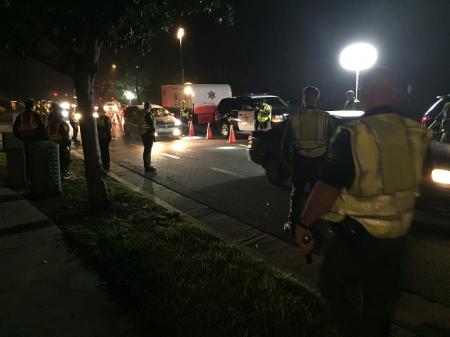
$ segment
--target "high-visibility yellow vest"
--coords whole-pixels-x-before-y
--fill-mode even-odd
[[[262,107],[259,112],[257,117],[259,122],[264,123],[271,120],[272,116],[272,107],[270,104],[264,103],[263,103]]]
[[[355,170],[355,176],[353,184],[349,190],[343,189],[331,213],[324,217],[328,220],[338,222],[349,216],[361,224],[371,235],[381,238],[394,238],[402,236],[408,232],[413,219],[416,198],[419,191],[419,186],[423,176],[423,166],[429,142],[431,138],[431,132],[415,121],[392,113],[386,113],[365,118],[359,121],[340,127],[350,132],[351,138],[351,146]]]
[[[47,126],[46,129],[46,135],[48,139],[49,140],[54,142],[58,144],[61,144],[62,138],[60,132],[59,133],[61,123],[63,123],[60,121],[50,121]]]
[[[38,124],[35,112],[24,112],[19,116],[20,120],[20,123],[18,127],[18,130],[22,139],[28,139],[37,136],[38,132]]]
[[[290,117],[292,133],[292,140],[298,153],[304,156],[313,158],[315,157],[319,157],[325,154],[328,146],[328,136],[327,132],[331,117],[327,112],[315,109],[307,109],[293,115]]]

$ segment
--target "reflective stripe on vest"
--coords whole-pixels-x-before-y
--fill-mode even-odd
[[[47,125],[46,132],[47,138],[52,141],[58,144],[60,144],[62,140],[62,139],[61,135],[59,131],[61,123],[60,121],[52,121]]]
[[[21,137],[25,139],[28,138],[35,137],[37,134],[38,128],[38,124],[33,112],[30,113],[30,114],[25,117],[27,117],[25,120],[24,116],[25,112],[20,115],[20,123],[18,127],[18,131],[19,131]]]
[[[350,131],[352,152],[355,169],[355,178],[353,184],[349,190],[343,189],[332,213],[324,218],[331,221],[348,216],[361,223],[371,235],[381,238],[394,238],[402,236],[408,232],[413,219],[415,202],[423,175],[423,166],[429,142],[431,138],[430,132],[416,122],[392,113],[387,113],[365,118],[341,128]]]
[[[262,107],[259,112],[257,117],[259,122],[263,123],[271,120],[272,114],[272,106],[266,103],[265,102],[262,106]]]
[[[307,157],[319,157],[326,153],[328,145],[328,140],[327,136],[328,124],[331,117],[328,113],[320,110],[312,109],[305,109],[304,111],[295,114],[291,116],[292,137],[293,143],[298,153]]]

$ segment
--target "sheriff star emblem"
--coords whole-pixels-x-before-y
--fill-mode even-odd
[[[212,100],[214,100],[216,97],[215,91],[214,93],[211,89],[208,93],[208,98]]]

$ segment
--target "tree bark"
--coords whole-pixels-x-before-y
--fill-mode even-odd
[[[91,46],[92,50],[87,50],[80,65],[74,75],[74,81],[78,104],[82,117],[80,121],[80,127],[84,157],[85,170],[85,174],[88,190],[89,204],[91,211],[101,211],[110,204],[109,196],[105,179],[106,174],[103,169],[101,159],[96,126],[96,121],[93,116],[94,88],[95,75],[98,63],[99,48],[95,43]]]

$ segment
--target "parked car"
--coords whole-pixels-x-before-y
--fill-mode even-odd
[[[156,138],[177,138],[181,136],[181,121],[166,109],[158,105],[152,104],[151,109],[155,113],[156,125]],[[124,132],[126,137],[136,136],[140,136],[140,127],[144,122],[144,105],[135,105],[127,107],[124,113]]]
[[[272,106],[272,127],[279,125],[288,118],[289,114],[295,110],[287,105],[280,97],[272,95],[247,95],[245,96],[241,96],[222,99],[219,104],[217,110],[216,122],[220,134],[225,138],[229,137],[230,127],[232,125],[235,132],[238,132],[251,134],[251,132],[255,131],[255,121],[257,117],[257,109],[264,101]]]
[[[433,123],[433,127],[439,125],[440,125],[441,119],[440,121],[441,113],[445,104],[446,103],[450,102],[450,94],[446,94],[448,95],[438,96],[437,95],[436,100],[431,106],[423,115],[421,119],[422,124],[426,127],[429,128]]]

